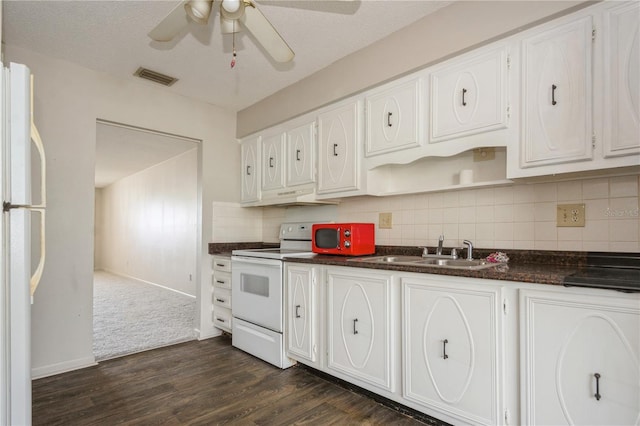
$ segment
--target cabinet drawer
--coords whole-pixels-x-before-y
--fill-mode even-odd
[[[231,259],[227,257],[219,257],[215,256],[217,257],[213,257],[212,266],[213,270],[216,271],[230,272],[231,270]]]
[[[232,326],[232,315],[230,310],[222,308],[216,308],[212,315],[212,319],[214,326],[229,332],[231,332]]]
[[[212,303],[217,306],[220,306],[231,309],[231,294],[230,290],[219,288],[214,288],[213,298]]]
[[[212,285],[217,288],[231,289],[231,273],[216,271],[212,276]]]

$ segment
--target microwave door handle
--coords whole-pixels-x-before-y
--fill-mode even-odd
[[[342,233],[341,232],[341,227],[337,227],[338,238],[337,239],[337,247],[336,247],[339,251],[341,248],[341,246],[340,241]]]

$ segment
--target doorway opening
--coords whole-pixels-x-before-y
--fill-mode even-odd
[[[201,225],[198,212],[200,196],[199,171],[200,157],[202,150],[199,140],[102,120],[96,122],[96,145],[94,257],[94,357],[99,361],[195,339],[199,245]]]

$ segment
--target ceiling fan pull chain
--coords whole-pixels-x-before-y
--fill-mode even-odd
[[[235,46],[235,26],[236,22],[237,21],[233,20],[233,28],[232,39],[233,53],[233,57],[231,63],[231,68],[235,68],[234,67],[236,63],[236,55],[237,57]]]

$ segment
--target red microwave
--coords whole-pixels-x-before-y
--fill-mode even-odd
[[[364,255],[375,253],[375,244],[374,223],[327,223],[325,224],[314,224],[312,227],[312,249],[313,253],[331,254],[351,256]]]

